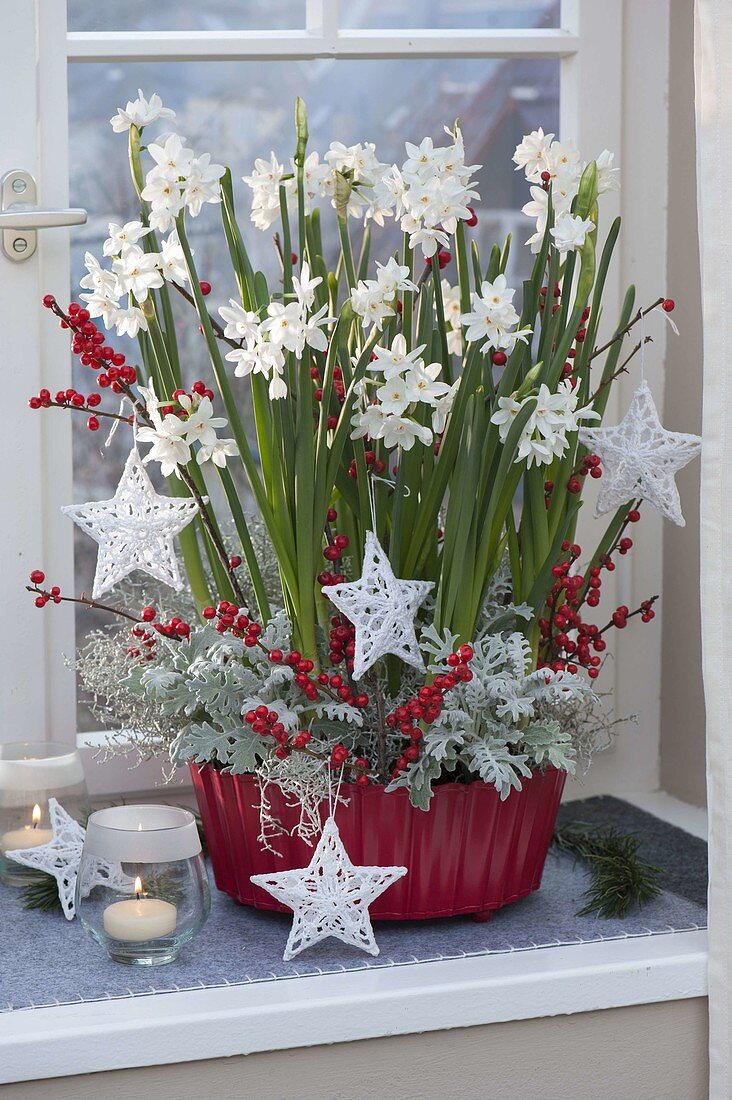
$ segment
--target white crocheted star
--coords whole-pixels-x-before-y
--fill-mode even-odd
[[[411,581],[396,578],[388,558],[373,531],[366,531],[362,574],[360,580],[323,587],[322,591],[355,627],[355,645],[353,675],[357,681],[379,659],[390,652],[419,670],[423,670],[425,666],[417,641],[413,617],[433,586],[433,582]]]
[[[189,498],[169,498],[156,493],[137,450],[132,448],[113,499],[66,506],[60,509],[99,544],[99,548],[92,595],[96,599],[133,571],[140,570],[178,591],[183,587],[174,547],[174,538],[195,516],[199,506]]]
[[[685,526],[678,490],[674,479],[676,472],[688,464],[699,452],[702,440],[698,436],[667,431],[662,425],[648,385],[644,379],[635,393],[625,416],[618,426],[603,428],[582,428],[579,432],[580,442],[598,454],[602,460],[603,474],[596,510],[597,516],[616,509],[638,496],[652,504],[667,518],[680,526]]]
[[[55,798],[48,798],[48,809],[53,838],[47,844],[25,849],[6,851],[5,856],[23,866],[50,874],[56,879],[60,901],[65,917],[71,921],[75,915],[75,891],[85,834],[85,829],[65,811]],[[111,864],[101,859],[95,859],[96,866],[87,878],[89,889],[98,884],[107,885],[119,889],[123,888],[133,880],[123,874],[120,866]]]
[[[352,864],[342,842],[334,818],[329,817],[308,867],[265,875],[251,875],[251,881],[265,890],[279,901],[293,909],[293,922],[283,956],[286,962],[305,949],[329,937],[333,937],[376,956],[379,952],[368,913],[369,905],[397,880],[407,873],[406,867],[357,867]]]

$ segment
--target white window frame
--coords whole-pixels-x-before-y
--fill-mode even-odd
[[[53,165],[41,178],[43,202],[68,203],[66,64],[133,61],[412,58],[418,57],[557,58],[560,62],[560,132],[588,155],[606,147],[617,151],[623,173],[623,192],[603,196],[603,221],[606,226],[622,208],[625,226],[618,258],[610,272],[605,298],[605,317],[616,316],[623,288],[632,276],[643,302],[665,282],[665,197],[668,0],[654,5],[624,5],[622,0],[607,0],[602,4],[562,0],[560,28],[517,30],[352,30],[339,27],[339,0],[307,0],[305,28],[290,31],[166,32],[65,32],[65,0],[20,6],[11,35],[24,44],[0,73],[0,87],[10,103],[28,83],[29,51],[35,50],[38,127],[34,136],[20,130],[12,114],[6,119],[8,167]],[[74,741],[75,735],[75,686],[59,655],[74,653],[74,621],[69,605],[36,613],[18,581],[34,566],[43,562],[68,592],[73,588],[72,528],[57,506],[71,499],[71,434],[68,416],[35,413],[11,430],[23,437],[22,502],[6,516],[0,542],[4,559],[13,564],[8,585],[9,620],[0,645],[1,741],[32,734]],[[642,727],[595,764],[583,793],[655,790],[658,785],[659,700],[661,636],[658,628],[653,638],[628,630],[616,652],[614,684],[617,713],[630,714],[642,707]],[[63,383],[57,367],[69,357],[63,338],[43,315],[38,320],[35,370],[14,375],[5,399],[21,409],[29,393],[45,383],[53,390]],[[660,579],[661,525],[650,518],[633,554],[616,574],[623,603],[639,602]],[[62,294],[68,286],[68,235],[57,230],[54,239],[40,234],[38,264],[22,275],[35,284],[34,308],[46,287]],[[125,764],[89,770],[98,794],[150,787],[159,771],[131,772]],[[22,357],[8,316],[1,327],[13,357]],[[646,368],[660,406],[663,391],[657,368]],[[616,414],[633,389],[626,381],[608,414]],[[654,362],[662,362],[664,332],[654,332]],[[82,745],[91,746],[95,737],[81,737]],[[656,48],[648,52],[642,45],[652,39]]]

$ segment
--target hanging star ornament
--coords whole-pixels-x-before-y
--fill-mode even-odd
[[[92,596],[97,599],[134,570],[140,570],[180,592],[183,586],[174,546],[174,538],[193,520],[199,506],[189,498],[168,498],[157,493],[144,467],[137,448],[133,446],[114,495],[112,499],[62,507],[62,511],[98,543],[99,547]]]
[[[86,830],[65,811],[55,798],[48,798],[48,810],[53,838],[46,844],[25,849],[10,850],[5,852],[5,857],[21,865],[53,876],[57,882],[59,898],[64,914],[69,921],[75,917],[75,891]],[[133,880],[122,873],[121,867],[95,857],[94,864],[86,878],[86,894],[97,884],[124,890]]]
[[[353,675],[357,681],[380,658],[390,653],[422,671],[425,666],[417,641],[414,625],[416,612],[433,586],[433,582],[411,581],[396,578],[388,558],[373,531],[367,531],[366,536],[361,579],[353,582],[345,582],[325,587],[321,590],[355,627],[355,645]]]
[[[582,428],[579,432],[580,442],[594,451],[602,459],[603,477],[596,508],[597,516],[615,509],[637,497],[647,500],[667,518],[679,526],[685,526],[678,490],[674,480],[676,472],[688,464],[699,452],[702,440],[697,436],[667,431],[662,425],[647,382],[643,380],[634,395],[624,419],[617,426],[606,428]]]
[[[342,842],[335,820],[331,815],[327,820],[310,863],[307,867],[265,875],[251,875],[251,881],[293,910],[293,922],[282,959],[289,961],[302,951],[331,936],[375,956],[379,953],[368,912],[371,903],[407,872],[406,867],[359,867],[352,864]]]

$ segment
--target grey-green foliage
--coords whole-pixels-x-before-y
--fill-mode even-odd
[[[560,723],[562,704],[579,693],[593,694],[582,679],[575,675],[547,670],[532,671],[531,647],[524,634],[515,630],[482,633],[475,641],[470,668],[474,676],[466,683],[459,683],[446,695],[444,709],[425,735],[423,755],[392,781],[390,789],[407,786],[414,805],[428,807],[432,784],[444,769],[453,771],[460,765],[496,788],[503,800],[513,789],[520,790],[524,779],[530,778],[533,768],[549,765],[574,773],[575,752],[570,735]],[[436,676],[450,671],[446,662],[455,645],[455,637],[445,630],[441,636],[431,625],[422,632],[421,646],[430,657],[429,671]],[[489,618],[515,624],[524,611],[497,600]]]

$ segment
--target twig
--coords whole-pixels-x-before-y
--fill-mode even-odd
[[[137,617],[132,615],[120,608],[104,604],[92,599],[90,599],[83,594],[79,597],[71,597],[59,595],[54,596],[51,592],[43,589],[38,586],[26,585],[26,590],[47,597],[48,601],[59,602],[69,602],[83,605],[93,609],[105,611],[127,619],[139,625],[143,621]]]
[[[600,384],[597,389],[588,399],[587,403],[591,404],[605,388],[623,373],[627,373],[627,366],[630,361],[641,348],[645,344],[653,341],[653,337],[647,334],[643,341],[638,342],[624,361],[621,366],[616,369],[612,375],[602,382]]]
[[[640,309],[633,319],[622,329],[615,334],[608,342],[600,347],[595,349],[589,357],[588,362],[590,362],[609,348],[620,339],[621,341],[634,325],[649,313],[663,303],[664,298],[660,297],[650,306],[644,310]]]

